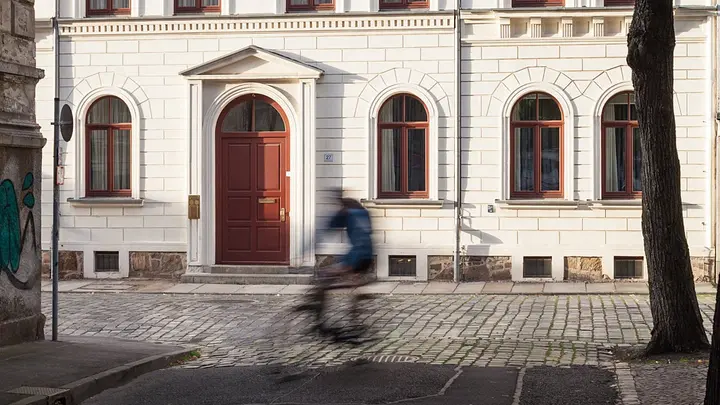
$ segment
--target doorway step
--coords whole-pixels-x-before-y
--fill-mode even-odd
[[[226,265],[214,265],[206,267],[205,272],[195,273],[187,273],[182,275],[181,282],[186,283],[217,284],[228,284],[251,285],[263,284],[284,285],[293,284],[308,285],[312,283],[313,268],[293,268],[285,266],[248,266]]]

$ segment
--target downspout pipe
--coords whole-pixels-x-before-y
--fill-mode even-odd
[[[462,49],[461,46],[461,14],[462,0],[456,0],[455,15],[454,44],[456,68],[454,77],[455,95],[454,105],[455,119],[454,131],[456,159],[455,160],[455,186],[456,200],[454,209],[454,213],[456,221],[455,228],[455,244],[453,265],[454,281],[459,283],[461,274],[460,254],[462,223],[462,161],[461,100]]]
[[[60,80],[59,76],[60,72],[60,54],[59,50],[60,38],[59,26],[60,6],[60,0],[55,0],[55,11],[53,19],[53,30],[54,44],[53,48],[54,56],[54,116],[53,157],[54,161],[53,168],[53,210],[51,260],[52,272],[52,341],[57,341],[58,337],[58,281],[59,277],[58,260],[59,254],[58,250],[59,240],[59,187],[57,182],[60,147],[59,149],[60,127]]]

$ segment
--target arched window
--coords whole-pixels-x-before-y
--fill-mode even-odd
[[[511,197],[518,198],[561,198],[563,194],[563,155],[562,151],[563,139],[563,118],[561,110],[556,100],[548,94],[536,92],[527,95],[520,99],[513,108],[511,119],[510,157],[511,163]]]
[[[604,107],[602,115],[602,170],[603,198],[639,198],[642,192],[641,177],[641,166],[642,158],[635,101],[635,96],[633,92],[624,92],[612,97]]]
[[[378,124],[378,177],[379,191],[377,195],[381,198],[428,198],[428,113],[424,104],[417,98],[408,94],[398,94],[387,100],[380,109]]]
[[[117,97],[110,96],[99,99],[92,104],[86,118],[86,162],[87,196],[131,196],[131,132],[132,128],[130,111],[125,103]]]
[[[226,133],[236,133],[283,132],[286,130],[284,120],[280,113],[271,100],[260,97],[254,96],[251,98],[242,98],[234,103],[226,112],[222,119],[221,132]]]

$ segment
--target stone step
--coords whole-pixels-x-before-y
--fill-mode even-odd
[[[299,285],[308,285],[312,283],[312,275],[308,274],[224,274],[202,273],[189,273],[181,276],[181,283],[211,284],[227,284],[250,285],[262,284],[283,285],[288,285],[292,284]]]
[[[249,275],[271,275],[294,274],[313,274],[313,268],[309,267],[297,268],[293,268],[286,266],[248,266],[226,265],[214,265],[210,267],[210,274],[226,274]]]

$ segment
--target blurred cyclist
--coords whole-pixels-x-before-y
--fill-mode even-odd
[[[327,292],[335,288],[356,288],[371,282],[370,275],[372,268],[374,252],[372,240],[372,228],[369,212],[355,199],[342,197],[341,191],[335,190],[333,198],[340,206],[328,223],[328,229],[341,229],[345,227],[351,247],[338,265],[330,268],[318,269],[319,274],[316,280],[316,285],[309,295],[310,302],[299,306],[296,310],[313,310],[316,315],[316,328],[323,335],[331,335],[337,340],[351,339],[358,336],[346,330],[334,329],[325,326],[322,316],[326,306]],[[366,297],[359,295],[354,295],[352,308],[353,316],[357,315],[359,301]]]

